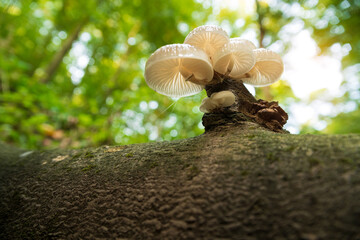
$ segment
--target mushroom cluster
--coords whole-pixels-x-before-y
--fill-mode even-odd
[[[219,26],[205,25],[196,28],[188,34],[183,44],[172,44],[164,46],[156,50],[150,57],[146,63],[145,72],[145,79],[148,85],[154,90],[159,93],[167,96],[176,98],[188,96],[198,93],[208,85],[213,83],[213,79],[217,74],[255,86],[264,86],[272,84],[279,79],[283,71],[283,63],[280,56],[271,50],[261,49],[256,49],[255,45],[250,41],[238,38],[229,38],[228,34]],[[216,108],[231,106],[235,101],[235,95],[230,91],[225,91],[212,94],[204,99],[200,108],[201,111],[207,113]]]

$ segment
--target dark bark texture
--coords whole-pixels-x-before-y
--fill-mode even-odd
[[[238,112],[242,116],[246,116],[246,118],[276,132],[284,132],[283,127],[286,123],[288,119],[288,115],[278,104],[278,102],[273,101],[269,102],[261,99],[257,100],[255,98],[246,88],[241,80],[236,80],[225,76],[215,72],[214,77],[211,84],[204,86],[209,98],[214,93],[222,91],[231,91],[235,97],[235,103],[228,107],[215,109],[211,112],[228,119],[231,116],[235,116]],[[209,114],[204,114],[203,122],[207,123],[210,121],[205,119],[208,118]],[[205,123],[204,125],[206,130],[210,128]]]
[[[215,125],[206,133],[198,137],[170,142],[163,142],[72,150],[61,150],[26,152],[0,145],[0,239],[182,239],[360,239],[360,135],[294,135],[271,132],[255,123],[243,120],[239,114],[238,120],[221,127]]]

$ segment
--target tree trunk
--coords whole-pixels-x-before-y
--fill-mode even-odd
[[[174,141],[72,150],[61,150],[26,152],[0,145],[0,239],[92,239],[97,238],[116,239],[262,239],[360,239],[360,173],[360,135],[297,135],[274,133],[255,123],[239,118],[235,122],[222,126],[216,126],[202,135],[192,138]]]
[[[78,37],[82,29],[86,24],[88,20],[89,19],[85,19],[78,23],[78,24],[74,29],[74,30],[71,35],[68,36],[68,37],[63,44],[61,48],[54,56],[50,63],[47,67],[45,71],[45,75],[43,79],[41,81],[44,83],[49,82],[52,78],[56,72],[56,71],[60,65],[63,59],[70,49],[71,49],[72,45]]]

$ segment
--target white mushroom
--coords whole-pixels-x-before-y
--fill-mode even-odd
[[[186,38],[184,42],[184,43],[192,45],[198,47],[202,49],[207,53],[210,58],[211,59],[212,59],[214,54],[225,44],[229,42],[229,37],[227,33],[220,27],[218,26],[209,25],[205,25],[196,28],[189,33]]]
[[[264,49],[255,49],[254,53],[256,60],[254,67],[247,73],[239,78],[245,83],[250,84],[254,86],[266,86],[271,84],[277,81],[280,77],[284,69],[283,63],[281,57],[276,53],[270,50]]]
[[[254,50],[256,49],[256,47],[254,43],[246,39],[240,38],[241,37],[237,37],[235,38],[231,38],[230,41],[240,41],[245,43],[251,48]]]
[[[222,91],[214,93],[211,95],[211,99],[215,102],[216,102],[218,106],[225,107],[231,106],[235,101],[235,95],[230,91]]]
[[[215,109],[215,108],[226,107],[231,106],[235,101],[235,95],[230,91],[220,91],[222,92],[217,92],[212,94],[210,97],[204,98],[201,104],[199,109],[201,112],[208,113]]]
[[[253,50],[255,49],[255,45],[251,42],[247,40],[238,38],[233,38],[216,52],[213,59],[213,64],[214,70],[224,75],[228,75],[235,78],[239,77],[243,75],[251,70],[255,63],[255,58]]]
[[[214,101],[213,102],[211,98],[207,97],[203,99],[201,104],[199,108],[200,111],[204,113],[210,113],[211,111],[212,110],[216,108],[217,106],[215,102]]]
[[[213,76],[213,69],[209,58],[204,51],[194,46],[187,44],[170,44],[162,47],[156,50],[150,57],[146,63],[144,76],[147,84],[156,91],[161,94],[172,97],[181,97],[193,95],[201,91],[206,83],[212,80]]]

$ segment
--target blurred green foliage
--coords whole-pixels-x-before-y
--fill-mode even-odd
[[[281,41],[278,34],[281,29],[299,17],[286,12],[275,6],[292,5],[292,1],[279,1],[274,5],[262,0],[258,2],[257,14],[249,16],[224,7],[219,12],[208,0],[159,1],[137,0],[116,0],[112,1],[86,0],[71,1],[67,0],[2,0],[0,7],[0,140],[26,148],[37,149],[41,148],[97,146],[104,144],[126,144],[160,140],[170,140],[195,136],[202,133],[201,116],[198,107],[205,93],[176,100],[157,94],[147,86],[143,78],[145,62],[152,52],[163,45],[182,42],[191,29],[209,22],[216,22],[231,29],[231,37],[237,37],[247,29],[254,29],[260,36],[260,25],[265,32],[260,44],[266,47],[277,41]],[[360,49],[360,36],[355,26],[359,26],[359,15],[360,1],[339,1],[321,0],[294,2],[304,9],[311,11],[311,16],[301,16],[306,28],[312,29],[315,38],[324,52],[335,43],[351,44],[352,50],[344,60],[344,67],[357,63]],[[263,98],[270,94],[286,106],[295,98],[289,85],[282,80],[270,87],[268,93],[257,90],[258,95]],[[338,132],[342,125],[334,123],[329,131]],[[291,43],[284,40],[282,54],[286,52]],[[328,24],[316,26],[324,17]],[[346,116],[360,119],[359,113]],[[349,101],[351,98],[345,96],[339,102]],[[359,128],[348,130],[360,132]],[[341,122],[345,118],[339,118],[336,122]],[[328,11],[334,14],[330,18]],[[319,2],[312,6],[312,2]]]
[[[360,0],[331,0],[315,1],[303,0],[298,2],[308,13],[304,18],[305,26],[313,31],[313,37],[321,50],[319,54],[328,54],[332,49],[340,52],[344,51],[348,53],[342,57],[343,79],[342,88],[346,90],[343,96],[332,99],[331,102],[340,109],[340,113],[336,116],[321,116],[327,123],[327,128],[320,132],[323,133],[360,133],[360,40],[360,34],[357,27],[360,26]],[[305,125],[301,132],[312,133],[320,133],[310,126]],[[349,111],[347,106],[351,106]],[[321,94],[315,95],[314,98]]]
[[[0,7],[0,37],[1,41],[0,54],[0,75],[1,87],[0,126],[1,140],[28,148],[59,147],[80,147],[119,143],[124,144],[163,139],[168,140],[198,135],[203,131],[198,126],[201,116],[196,107],[201,100],[200,95],[177,101],[172,108],[165,109],[175,103],[172,99],[156,94],[148,88],[143,79],[143,67],[149,55],[160,46],[174,42],[182,42],[187,33],[178,30],[180,22],[192,29],[206,20],[211,11],[203,9],[201,4],[190,0],[180,1],[99,1],[91,0],[73,1],[31,1],[2,1]],[[65,45],[70,40],[73,48],[67,50]],[[52,72],[49,66],[58,63]],[[198,13],[188,9],[199,9]]]

